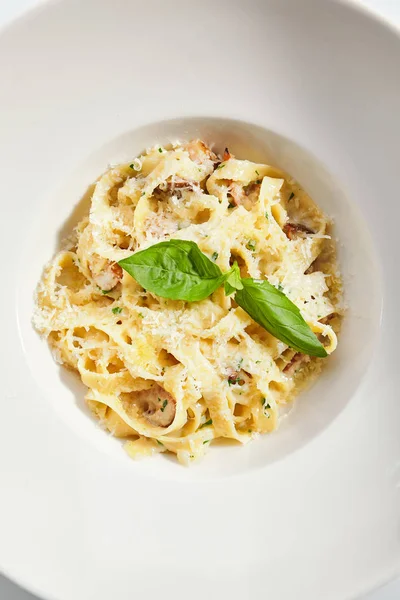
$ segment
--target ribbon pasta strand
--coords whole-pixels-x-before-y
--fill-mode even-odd
[[[165,452],[175,453],[181,463],[188,464],[204,455],[216,439],[229,438],[243,444],[260,434],[277,429],[281,414],[299,391],[319,373],[323,360],[297,353],[256,324],[221,288],[204,301],[191,303],[163,299],[147,291],[119,267],[118,261],[161,241],[173,238],[192,241],[226,273],[237,260],[242,276],[266,280],[278,287],[298,306],[307,323],[324,344],[328,353],[334,352],[343,309],[340,278],[328,219],[293,179],[275,167],[237,159],[228,153],[223,162],[203,142],[196,140],[169,148],[154,147],[133,162],[109,169],[96,183],[88,216],[75,228],[74,239],[49,262],[38,286],[34,325],[47,338],[57,361],[78,372],[87,389],[86,400],[96,419],[115,436],[124,439],[127,453],[134,458]]]

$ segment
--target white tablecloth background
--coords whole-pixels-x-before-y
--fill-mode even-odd
[[[351,0],[354,2],[358,2],[379,13],[385,18],[389,20],[400,28],[400,0]],[[0,28],[4,24],[30,7],[40,3],[43,0],[0,0]],[[34,596],[18,587],[0,574],[0,600],[40,600]],[[364,600],[400,600],[400,579],[368,595]]]

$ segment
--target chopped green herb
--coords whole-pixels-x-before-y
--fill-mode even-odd
[[[255,360],[255,364],[260,364],[261,362],[261,360],[257,360],[256,362]]]
[[[113,290],[101,290],[101,292],[104,296],[105,295],[112,291]]]
[[[289,201],[294,197],[294,193],[291,193],[288,199]]]
[[[212,419],[209,419],[209,420],[202,424],[200,427],[201,428],[208,426],[212,424]]]
[[[216,167],[216,170],[223,168],[225,165],[225,163],[222,163]]]
[[[161,446],[164,446],[164,444],[158,440],[156,440],[157,444]]]
[[[168,403],[168,400],[165,399],[161,408],[161,412],[165,412],[164,411]]]
[[[283,290],[283,286],[279,283],[278,282],[277,286],[275,286],[278,291],[282,292]]]
[[[268,417],[268,418],[271,416],[267,413],[265,413],[265,410],[270,409],[271,409],[271,406],[268,402],[266,405],[266,398],[262,398],[261,400],[262,408],[263,406],[264,415]]]
[[[140,318],[144,318],[144,317],[143,313],[139,312],[141,313],[138,313],[138,315]]]
[[[203,440],[203,445],[208,443],[212,440],[205,440],[204,442]]]
[[[247,244],[246,246],[249,250],[254,252],[256,248],[256,242],[254,240],[250,240]]]
[[[120,307],[116,307],[112,308],[112,313],[115,314],[120,314],[122,312],[122,308]]]
[[[239,383],[241,381],[240,377],[229,377],[228,380],[228,385],[230,386]]]
[[[190,459],[194,459],[194,455],[190,455],[189,457]]]
[[[140,159],[137,158],[128,166],[132,169],[138,172],[139,171],[140,171],[142,167],[142,163],[141,163]]]
[[[146,193],[144,191],[141,193],[141,197],[145,196]]]
[[[260,179],[256,179],[258,180],[255,180],[255,184],[261,184],[261,180]]]
[[[238,361],[237,369],[240,369],[243,362],[243,358],[244,357],[240,358],[239,363]]]
[[[212,255],[212,260],[215,261],[218,257],[218,253],[216,252],[215,251]]]
[[[269,219],[269,215],[267,210],[265,213],[265,218],[268,220]]]
[[[259,177],[259,173],[258,170],[255,170],[255,172]]]
[[[162,148],[158,148],[159,153],[162,153],[163,151],[163,149]]]

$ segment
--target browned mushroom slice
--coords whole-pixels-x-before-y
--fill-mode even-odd
[[[174,177],[165,182],[164,182],[154,189],[153,194],[156,199],[160,201],[166,200],[172,195],[178,196],[179,198],[182,196],[181,191],[185,190],[190,191],[199,191],[200,189],[198,182],[191,181],[182,179],[177,177]]]
[[[228,196],[230,196],[230,201],[232,205],[236,206],[243,205],[247,210],[251,210],[254,204],[257,202],[260,190],[261,185],[257,182],[252,182],[245,186],[232,181],[229,187]]]
[[[168,192],[172,192],[172,193],[177,189],[181,189],[179,190],[186,189],[192,191],[197,187],[199,187],[197,183],[192,181],[186,180],[176,177],[175,176],[174,180],[168,181],[166,184],[166,191]]]
[[[150,424],[156,427],[161,427],[166,428],[172,423],[175,417],[176,409],[176,402],[172,395],[167,392],[164,388],[157,384],[154,384],[150,389],[141,391],[136,394],[136,402],[143,411],[143,415]]]
[[[323,324],[328,324],[334,319],[338,317],[337,313],[332,313],[323,318],[319,319],[319,322]]]
[[[314,260],[310,265],[305,271],[305,274],[310,274],[318,270],[317,267],[317,260]]]
[[[246,196],[250,197],[252,194],[256,193],[258,197],[258,195],[260,191],[261,185],[260,180],[257,180],[250,183],[244,187],[244,191],[246,195]]]
[[[290,376],[294,374],[301,366],[303,364],[310,362],[310,357],[311,356],[300,353],[296,353],[292,358],[290,362],[284,367],[283,371],[286,375]]]
[[[289,239],[292,240],[299,238],[304,238],[308,235],[316,233],[306,226],[302,224],[294,223],[286,223],[283,228],[284,232]]]
[[[260,180],[257,180],[244,187],[244,191],[246,199],[244,203],[246,210],[251,210],[254,204],[258,201],[260,192],[261,186]]]
[[[197,139],[198,140],[193,140],[188,143],[185,148],[188,151],[190,159],[195,162],[201,164],[209,160],[214,162],[218,162],[218,159],[214,152],[203,142]]]
[[[239,184],[235,182],[231,182],[229,186],[228,193],[228,197],[230,200],[230,204],[233,206],[238,206],[243,204],[245,198],[245,194],[242,186]]]
[[[182,189],[186,189],[193,190],[194,188],[197,184],[191,181],[176,178],[174,182],[172,184],[175,188]]]
[[[234,155],[230,153],[227,147],[224,149],[223,156],[223,161],[226,161],[232,158],[234,158]]]

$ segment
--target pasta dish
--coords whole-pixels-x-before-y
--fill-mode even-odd
[[[85,399],[92,412],[106,430],[124,441],[124,447],[132,458],[166,452],[173,453],[186,465],[203,456],[217,439],[227,438],[244,444],[261,434],[274,431],[296,394],[320,372],[326,356],[335,351],[342,310],[341,283],[328,219],[293,178],[275,167],[234,158],[227,148],[222,156],[214,153],[202,140],[151,148],[132,162],[110,168],[95,184],[89,216],[80,222],[64,246],[49,263],[38,286],[34,322],[38,331],[48,339],[56,361],[77,372],[87,388]]]

